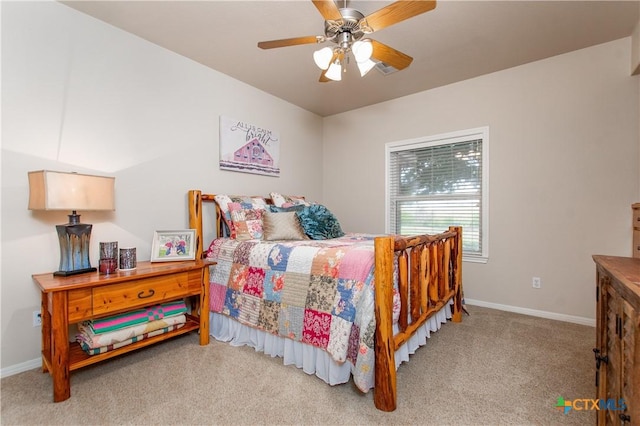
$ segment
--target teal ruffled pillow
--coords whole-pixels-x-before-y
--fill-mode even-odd
[[[301,225],[307,236],[312,239],[317,240],[336,238],[341,237],[345,235],[337,219],[325,206],[318,204],[314,204],[306,207],[300,211],[296,212]]]

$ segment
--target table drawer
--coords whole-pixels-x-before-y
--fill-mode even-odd
[[[633,248],[632,253],[633,251],[632,257],[639,258],[640,258],[640,230],[634,230],[633,233]]]
[[[137,280],[124,283],[94,288],[92,292],[93,312],[94,316],[97,316],[114,312],[129,310],[134,308],[152,305],[183,296],[187,296],[189,292],[189,287],[188,272],[174,274]]]
[[[69,323],[74,323],[92,317],[93,313],[92,302],[92,290],[89,288],[68,291],[68,319]]]

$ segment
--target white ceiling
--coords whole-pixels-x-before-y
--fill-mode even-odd
[[[404,70],[385,76],[374,70],[361,78],[354,63],[350,64],[341,82],[318,83],[320,71],[313,62],[312,52],[326,45],[302,45],[266,50],[257,48],[258,41],[323,34],[323,18],[310,0],[268,1],[127,1],[115,0],[105,1],[84,0],[62,2],[99,19],[322,116],[326,116],[358,108],[594,45],[630,36],[639,19],[640,1],[520,1],[438,1],[435,9],[374,33],[369,36],[414,58],[412,64]],[[367,15],[391,3],[391,1],[347,1],[347,5]]]

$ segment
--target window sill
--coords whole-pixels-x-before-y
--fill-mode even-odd
[[[488,257],[474,256],[464,256],[463,254],[463,259],[462,257],[463,262],[475,263],[479,263],[484,264],[488,263]]]

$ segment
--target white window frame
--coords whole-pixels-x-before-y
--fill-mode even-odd
[[[472,140],[482,139],[482,189],[481,228],[481,255],[463,255],[463,261],[479,263],[487,263],[489,256],[489,126],[476,128],[429,136],[385,143],[385,216],[386,232],[391,234],[393,227],[391,223],[390,204],[390,160],[392,152],[413,149],[464,142]]]

